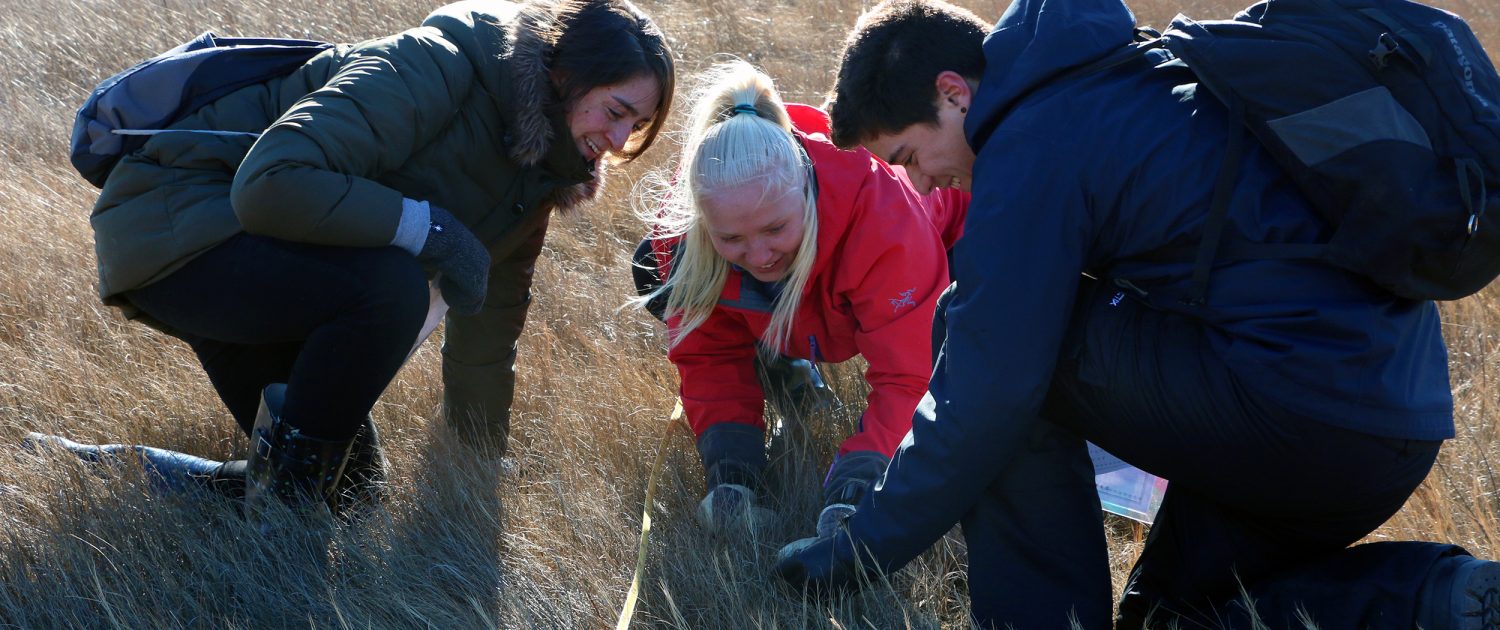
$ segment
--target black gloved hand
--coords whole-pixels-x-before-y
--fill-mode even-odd
[[[831,503],[823,508],[819,513],[816,524],[816,536],[820,538],[831,537],[838,533],[841,528],[845,527],[847,521],[856,511],[856,505],[847,503]]]
[[[776,522],[777,515],[774,511],[756,504],[754,490],[746,486],[726,483],[712,486],[699,504],[695,514],[700,525],[711,532],[720,533],[735,532],[745,529],[752,531],[761,531]]]
[[[816,530],[818,537],[831,537],[855,513],[857,505],[877,480],[883,476],[890,460],[882,454],[874,451],[851,451],[837,457],[831,466],[824,485],[824,507],[818,516]]]
[[[430,205],[430,228],[425,242],[416,259],[440,273],[439,287],[443,297],[453,312],[463,315],[472,315],[478,313],[486,297],[490,257],[488,251],[469,229],[447,211],[435,205]]]
[[[776,575],[794,587],[805,588],[812,592],[819,593],[848,589],[857,585],[857,579],[860,569],[856,558],[852,540],[845,530],[828,537],[803,538],[788,544],[780,550],[773,570]]]

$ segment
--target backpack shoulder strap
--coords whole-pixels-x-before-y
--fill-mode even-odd
[[[1160,37],[1143,39],[1156,31],[1146,29],[1136,29],[1136,41],[1093,61],[1068,69],[1047,80],[1032,86],[1011,100],[1011,105],[997,115],[988,117],[987,121],[972,133],[973,137],[986,138],[1010,114],[1010,110],[1027,99],[1030,95],[1038,90],[1056,83],[1109,70],[1130,62],[1142,56],[1151,50],[1160,49],[1166,50],[1166,42]]]
[[[1229,119],[1231,125],[1224,158],[1214,188],[1209,212],[1194,260],[1190,293],[1184,301],[1188,306],[1199,306],[1204,303],[1211,269],[1223,240],[1224,229],[1233,199],[1232,193],[1244,152],[1245,137],[1249,132],[1240,122],[1243,116],[1242,106],[1236,101],[1230,104]]]

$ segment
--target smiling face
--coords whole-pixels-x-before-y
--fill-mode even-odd
[[[936,187],[957,188],[966,192],[970,190],[972,171],[975,156],[964,135],[964,124],[972,90],[961,76],[952,72],[943,72],[937,79],[938,95],[936,104],[938,112],[936,122],[914,124],[898,132],[878,135],[864,140],[861,145],[890,165],[904,167],[918,193],[925,195]]]
[[[938,124],[934,125],[918,123],[896,133],[880,135],[865,141],[863,146],[891,165],[904,167],[918,193],[926,195],[935,187],[957,188],[966,192],[970,190],[972,170],[975,157],[964,136],[962,116],[956,120],[940,107]],[[951,107],[952,112],[957,115],[958,107]]]
[[[699,197],[703,223],[715,250],[722,258],[746,271],[761,282],[776,282],[784,279],[790,270],[803,238],[805,201],[800,187],[786,188],[773,183],[769,188],[766,181],[760,180],[720,189]]]
[[[657,113],[660,102],[659,82],[651,75],[641,75],[616,84],[593,88],[579,97],[567,113],[567,123],[579,151],[587,161],[592,163],[605,153],[619,155],[633,134],[646,128]]]

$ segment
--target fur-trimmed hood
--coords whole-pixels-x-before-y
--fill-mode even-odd
[[[508,155],[520,165],[529,167],[556,160],[559,156],[549,154],[576,151],[567,137],[558,139],[559,131],[566,137],[565,124],[559,117],[549,117],[548,112],[555,97],[546,63],[557,27],[554,16],[557,0],[533,0],[519,3],[502,0],[464,0],[439,8],[426,18],[421,25],[437,28],[465,54],[476,68],[495,68],[499,71],[478,73],[480,86],[492,96],[509,129],[505,142],[508,146]],[[565,211],[595,198],[602,189],[605,161],[598,160],[593,178],[578,184],[557,189],[551,197],[558,210]]]

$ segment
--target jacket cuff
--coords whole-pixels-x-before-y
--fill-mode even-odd
[[[390,244],[406,251],[414,256],[418,255],[425,245],[431,222],[430,216],[431,212],[428,202],[415,200],[408,198],[403,198],[401,215],[394,239]]]
[[[697,446],[705,471],[705,479],[709,488],[726,483],[742,485],[754,490],[759,488],[762,473],[766,467],[764,431],[760,427],[737,423],[722,423],[709,426],[697,439]]]
[[[824,482],[824,505],[838,503],[857,505],[864,495],[885,472],[890,462],[889,458],[875,451],[850,451],[835,459]]]

